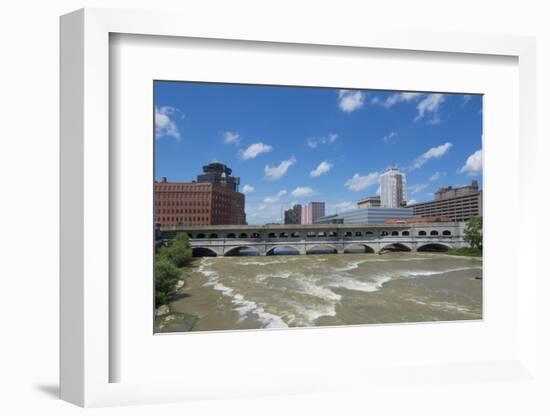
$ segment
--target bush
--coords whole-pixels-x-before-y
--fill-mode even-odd
[[[482,227],[482,217],[471,217],[468,222],[465,229],[464,240],[469,244],[471,248],[475,248],[481,251],[483,246]]]
[[[163,247],[159,249],[155,257],[155,303],[157,307],[168,302],[171,294],[174,290],[174,287],[184,271],[181,268],[189,264],[192,259],[192,248],[186,233],[178,233],[172,243],[167,247]]]
[[[181,274],[181,270],[176,267],[167,257],[161,255],[156,257],[155,266],[155,303],[157,307],[168,302],[171,293]]]
[[[192,248],[189,242],[188,237],[186,233],[178,233],[175,239],[169,246],[162,249],[161,254],[168,257],[172,261],[176,267],[182,267],[189,264],[192,258]]]

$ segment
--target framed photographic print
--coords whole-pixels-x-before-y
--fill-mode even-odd
[[[482,319],[482,95],[210,83],[154,80],[155,141],[154,221],[156,230],[155,275],[155,332],[175,332],[299,327]]]
[[[376,392],[400,379],[399,389],[418,383],[521,381],[533,378],[536,337],[534,292],[537,275],[530,245],[535,237],[534,217],[527,213],[530,190],[528,168],[534,164],[534,41],[530,38],[485,35],[370,29],[360,33],[327,34],[321,26],[304,33],[296,25],[282,32],[275,26],[247,27],[237,35],[230,24],[209,27],[187,15],[86,9],[61,17],[61,397],[84,407],[109,405],[371,389]],[[510,217],[521,228],[510,251]]]

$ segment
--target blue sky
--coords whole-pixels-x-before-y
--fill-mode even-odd
[[[389,167],[398,167],[406,174],[408,186],[408,201],[433,200],[433,193],[441,186],[462,186],[476,179],[482,187],[482,96],[473,95],[309,88],[155,81],[155,179],[160,180],[164,175],[171,181],[192,181],[202,170],[202,166],[213,161],[225,163],[233,169],[233,174],[241,178],[240,190],[246,194],[247,221],[251,224],[280,221],[282,208],[310,201],[326,201],[328,214],[354,208],[357,199],[379,193],[378,175]]]

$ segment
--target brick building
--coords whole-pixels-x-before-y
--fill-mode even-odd
[[[154,185],[155,195],[155,223],[164,226],[183,224],[188,225],[203,225],[246,224],[245,205],[245,196],[238,191],[238,178],[232,178],[226,172],[231,170],[224,165],[216,164],[224,171],[217,179],[215,175],[208,177],[212,182],[208,182],[204,175],[200,175],[201,182],[169,182],[166,177],[160,182],[156,181]],[[214,163],[203,167],[204,172],[211,173]]]

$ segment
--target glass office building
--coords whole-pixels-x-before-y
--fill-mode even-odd
[[[356,209],[332,215],[322,217],[316,220],[313,224],[337,224],[341,223],[346,224],[383,224],[388,219],[411,218],[413,217],[413,208],[359,208]]]

